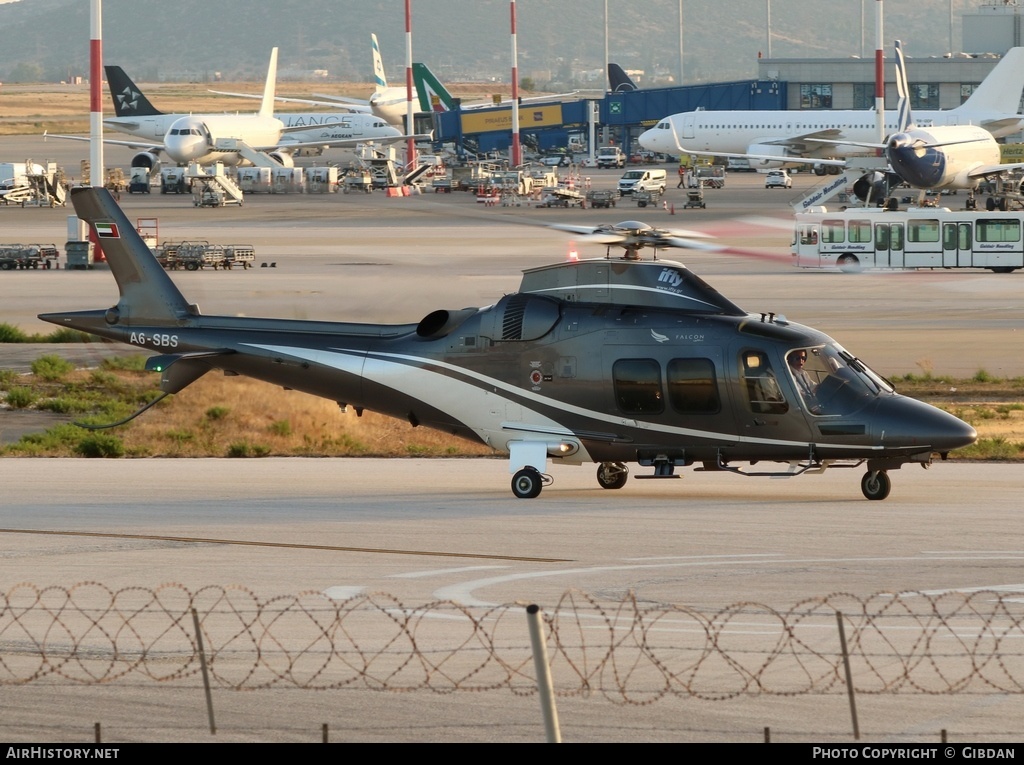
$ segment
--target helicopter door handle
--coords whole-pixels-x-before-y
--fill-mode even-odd
[[[754,425],[759,426],[764,426],[767,424],[765,420],[758,418],[754,418],[753,423]]]

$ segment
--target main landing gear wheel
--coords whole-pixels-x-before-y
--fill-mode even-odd
[[[511,486],[514,495],[518,498],[525,498],[529,499],[536,498],[541,492],[543,485],[551,482],[550,478],[546,478],[536,469],[532,467],[526,467],[515,473],[512,479]]]
[[[626,484],[628,477],[628,468],[622,463],[614,463],[607,462],[600,463],[597,469],[597,480],[600,486],[605,489],[620,489]]]
[[[867,471],[863,477],[861,483],[862,491],[865,497],[870,500],[883,500],[889,495],[891,488],[891,481],[885,471],[876,471],[878,472]]]

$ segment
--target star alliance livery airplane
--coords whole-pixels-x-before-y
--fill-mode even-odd
[[[104,138],[105,143],[139,149],[154,160],[161,152],[178,165],[219,163],[237,165],[260,160],[260,156],[279,166],[293,166],[292,154],[301,150],[321,151],[332,146],[350,146],[371,141],[390,143],[409,138],[375,117],[358,125],[352,119],[346,124],[311,124],[313,120],[323,120],[334,115],[273,115],[278,49],[273,48],[260,109],[256,114],[163,114],[157,111],[132,82],[117,68],[109,73],[117,117],[104,120],[104,124],[114,129],[151,140],[127,141]],[[90,140],[84,136],[48,135],[52,137],[76,140]],[[142,157],[136,156],[132,166],[145,166],[145,162],[136,163]],[[125,109],[134,110],[135,116],[125,116]]]

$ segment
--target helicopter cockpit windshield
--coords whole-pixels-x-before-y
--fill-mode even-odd
[[[821,346],[791,350],[786,356],[790,374],[807,411],[816,416],[845,415],[858,411],[879,395],[893,393],[894,389],[887,381],[841,347],[834,343]]]

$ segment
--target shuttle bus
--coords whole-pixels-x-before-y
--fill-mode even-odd
[[[795,266],[803,268],[830,268],[853,272],[875,268],[909,269],[932,268],[970,268],[987,269],[997,273],[1008,273],[1024,267],[1024,211],[1006,212],[952,211],[947,208],[929,207],[888,210],[877,208],[853,208],[832,212],[823,207],[813,207],[795,216],[796,226],[792,249]]]

